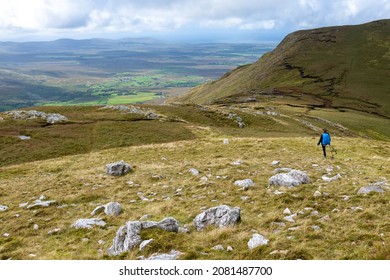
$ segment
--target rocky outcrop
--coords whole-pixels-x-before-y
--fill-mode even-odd
[[[367,194],[373,192],[380,193],[384,193],[386,188],[388,188],[386,184],[386,181],[381,181],[383,182],[376,182],[371,184],[367,186],[362,187],[358,190],[357,194]]]
[[[14,119],[20,119],[24,120],[33,119],[37,119],[39,118],[44,120],[49,124],[61,123],[66,122],[69,120],[64,116],[60,114],[56,113],[50,113],[48,114],[44,112],[33,110],[27,110],[29,111],[23,110],[15,110],[13,111],[6,112],[6,114],[11,116]]]
[[[291,188],[302,184],[307,184],[311,181],[310,180],[308,176],[305,172],[298,170],[293,169],[286,173],[279,173],[269,178],[268,185],[269,186],[273,186],[271,185],[278,186],[283,186]]]
[[[130,172],[132,169],[130,165],[121,160],[122,161],[111,163],[106,165],[106,174],[114,176],[121,176],[126,174]]]
[[[139,221],[131,221],[127,222],[124,226],[121,226],[117,232],[112,245],[108,250],[109,255],[116,255],[133,250],[136,246],[142,242],[141,236],[141,232],[143,229],[156,228],[167,231],[172,232],[178,232],[179,230],[178,222],[173,218],[169,217],[162,220],[158,222],[150,221],[141,222]]]
[[[197,215],[193,221],[195,226],[198,231],[200,231],[209,226],[217,226],[215,227],[223,228],[236,225],[241,219],[240,214],[240,207],[235,207],[233,208],[226,205],[221,205],[219,206],[210,208],[204,212]]]

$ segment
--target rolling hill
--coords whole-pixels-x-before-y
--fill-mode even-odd
[[[282,98],[290,103],[309,108],[333,108],[342,110],[349,109],[376,114],[386,118],[390,117],[390,20],[380,20],[360,25],[328,27],[310,30],[298,31],[290,34],[271,52],[264,55],[255,63],[240,67],[226,74],[218,80],[197,87],[184,96],[177,97],[176,101],[204,104],[218,104],[252,102]]]

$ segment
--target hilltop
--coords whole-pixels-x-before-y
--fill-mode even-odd
[[[298,31],[290,34],[272,51],[264,55],[255,63],[240,67],[226,74],[220,79],[197,87],[184,96],[179,96],[175,101],[190,102],[201,104],[220,104],[250,102],[262,102],[266,100],[275,100],[295,106],[304,106],[309,109],[322,108],[331,108],[341,110],[354,110],[378,115],[388,119],[390,115],[390,100],[389,96],[390,80],[390,51],[390,20],[380,20],[361,25],[328,27],[310,30]]]

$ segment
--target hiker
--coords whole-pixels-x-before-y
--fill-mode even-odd
[[[329,134],[327,130],[324,127],[323,132],[320,137],[319,141],[317,145],[319,145],[321,143],[323,151],[324,158],[326,158],[326,146],[329,145],[330,145],[331,139]]]

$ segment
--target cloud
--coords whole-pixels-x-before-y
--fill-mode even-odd
[[[96,34],[143,34],[160,32],[191,31],[198,33],[202,30],[249,31],[291,31],[302,28],[311,28],[330,25],[349,24],[361,23],[377,19],[390,17],[390,6],[388,0],[287,0],[167,0],[163,1],[151,0],[14,0],[0,0],[0,32],[3,36],[13,34],[39,34],[56,36],[71,35],[79,35],[92,36]]]

